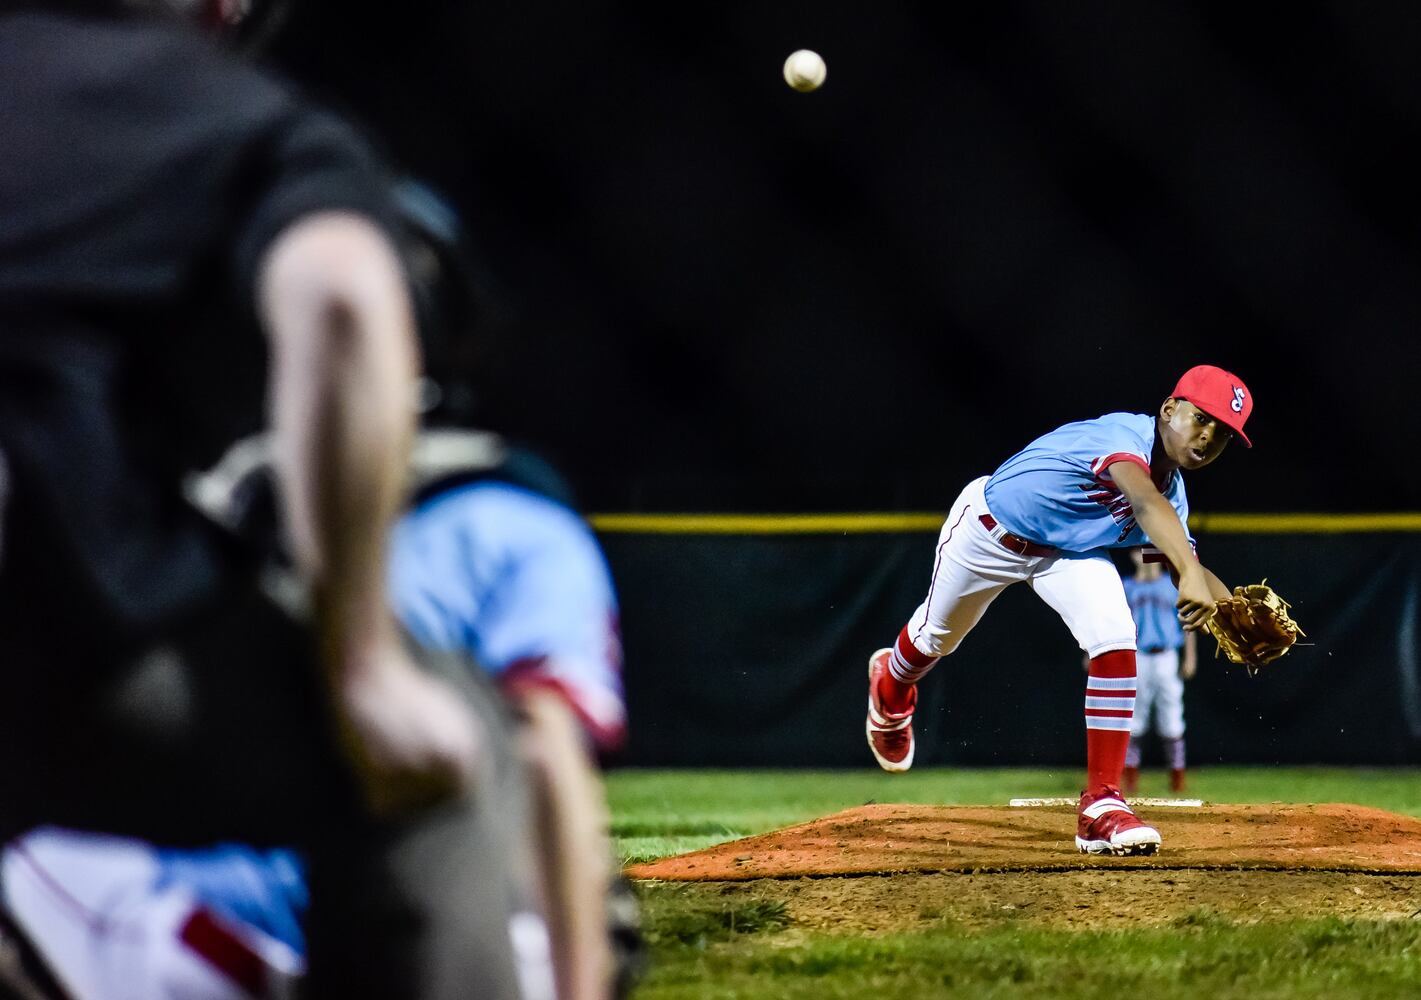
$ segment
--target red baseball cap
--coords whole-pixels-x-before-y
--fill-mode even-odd
[[[1253,399],[1243,382],[1236,375],[1215,366],[1201,365],[1190,369],[1180,379],[1171,396],[1188,401],[1232,430],[1245,446],[1251,448],[1251,442],[1242,429],[1253,409]]]

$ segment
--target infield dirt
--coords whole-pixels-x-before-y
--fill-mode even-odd
[[[868,805],[792,827],[629,868],[632,878],[703,883],[695,893],[783,902],[792,927],[807,931],[885,933],[948,920],[972,928],[1011,923],[1096,930],[1221,919],[1236,923],[1330,916],[1346,919],[1421,919],[1421,820],[1354,805],[1279,805],[1140,810],[1162,832],[1163,851],[1147,859],[1083,856],[1074,849],[1074,811],[1068,807],[1022,808]]]

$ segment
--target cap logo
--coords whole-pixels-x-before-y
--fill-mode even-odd
[[[1236,413],[1241,413],[1244,405],[1245,392],[1243,388],[1238,386],[1233,386],[1233,399],[1229,407]]]

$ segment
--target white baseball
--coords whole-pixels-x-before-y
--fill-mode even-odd
[[[823,84],[827,75],[827,67],[822,57],[812,50],[802,49],[789,54],[783,66],[783,75],[786,82],[791,88],[801,92],[812,92]]]

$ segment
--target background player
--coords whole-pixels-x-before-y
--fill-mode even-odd
[[[1123,776],[1123,790],[1131,795],[1138,787],[1142,737],[1149,731],[1151,720],[1161,740],[1172,792],[1185,791],[1184,683],[1193,677],[1197,668],[1197,632],[1182,630],[1176,610],[1177,590],[1158,562],[1146,562],[1142,551],[1136,547],[1129,552],[1136,572],[1122,581],[1137,631],[1137,677],[1136,700]]]
[[[1203,628],[1217,600],[1231,595],[1227,587],[1196,560],[1187,530],[1188,504],[1181,470],[1197,470],[1216,460],[1234,435],[1251,446],[1242,429],[1252,410],[1252,397],[1237,376],[1213,366],[1198,366],[1185,373],[1156,415],[1117,413],[1065,425],[1031,443],[991,475],[970,482],[954,504],[941,531],[929,592],[893,644],[870,657],[867,738],[874,756],[886,771],[907,771],[915,756],[912,720],[917,698],[916,685],[940,659],[954,651],[1001,590],[1023,580],[1062,617],[1089,660],[1085,706],[1088,778],[1079,803],[1076,844],[1083,853],[1154,853],[1161,836],[1135,816],[1119,790],[1135,700],[1135,629],[1118,572],[1104,549],[1146,544],[1170,563],[1179,580],[1178,616],[1187,630]]]

